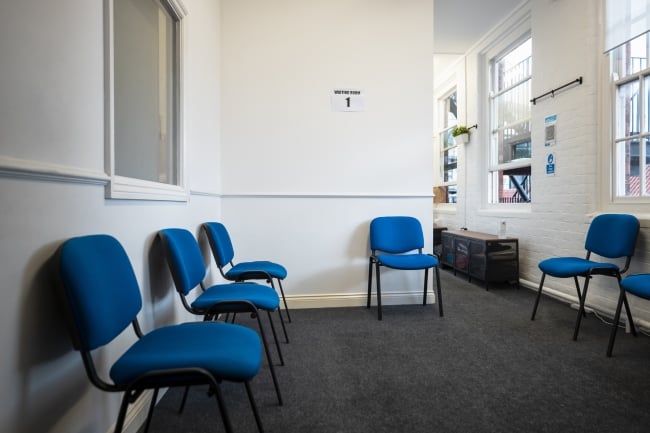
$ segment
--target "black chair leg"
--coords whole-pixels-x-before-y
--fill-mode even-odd
[[[258,429],[258,433],[263,433],[264,431],[260,416],[257,407],[249,382],[247,381],[245,384],[246,389],[249,400],[254,416]]]
[[[424,285],[423,296],[423,305],[426,305],[427,292],[428,282],[428,272],[429,268],[425,269]]]
[[[627,296],[624,296],[623,302],[626,310],[627,318],[628,322],[630,326],[630,331],[635,338],[637,335],[634,322],[631,315],[631,311],[628,303]]]
[[[145,423],[145,427],[143,433],[148,433],[150,425],[157,399],[159,389],[155,388],[153,392],[152,398],[150,404],[148,413],[147,418]]]
[[[190,387],[191,386],[186,386],[184,391],[180,407],[179,408],[178,413],[180,414],[183,412],[187,399]]]
[[[611,357],[618,327],[620,318],[621,310],[623,303],[626,298],[625,292],[623,288],[621,288],[616,310],[614,318],[612,325],[612,330],[610,336],[607,352],[607,357]]]
[[[277,335],[270,311],[267,311],[269,322],[271,328],[279,358],[280,360],[280,365],[285,366],[284,361],[281,349]]]
[[[221,414],[222,420],[224,427],[226,433],[232,433],[233,431],[232,426],[229,415],[222,396],[221,390],[218,384],[214,384],[212,387],[214,388],[214,392],[217,402],[219,410]]]
[[[283,331],[285,337],[285,341],[288,345],[289,342],[289,339],[285,324],[282,313],[280,308],[278,308],[278,313]]]
[[[443,318],[443,306],[440,279],[439,268],[437,265],[435,269],[436,273],[437,295],[436,303],[438,303],[439,314],[441,318],[442,316]]]
[[[545,278],[545,273],[543,273],[541,278],[539,287],[537,295],[532,314],[531,319],[532,320],[534,320],[540,299],[544,282]]]
[[[282,283],[280,279],[278,279],[278,283],[279,285],[280,291],[284,306],[284,309],[286,313],[288,322],[292,324],[292,321],[287,303],[285,295],[283,289]],[[287,338],[287,343],[288,341],[288,336]]]
[[[279,385],[275,371],[274,364],[271,356],[266,337],[259,314],[255,314],[258,321],[258,325],[262,341],[270,371],[276,392],[277,397],[279,405],[282,406],[283,402],[280,390]]]
[[[124,393],[123,396],[115,427],[114,433],[122,433],[123,425],[125,420],[127,408],[130,400],[131,389],[127,389]]]
[[[378,262],[377,262],[375,266],[376,266],[376,278],[377,294],[378,316],[378,320],[382,321],[382,315],[381,294],[380,272],[380,266]]]
[[[573,340],[577,340],[578,335],[582,317],[585,313],[585,304],[586,298],[590,277],[591,276],[586,276],[585,280],[585,284],[582,292],[582,296],[580,299],[580,303],[574,331]]]
[[[579,301],[582,297],[578,280],[578,278],[579,277],[575,276],[573,277],[577,293],[577,294]],[[586,317],[586,313],[587,312],[583,311],[583,317]]]
[[[373,265],[373,261],[371,257],[369,260],[369,274],[368,281],[367,302],[367,308],[370,308],[371,304],[371,287],[372,283]]]

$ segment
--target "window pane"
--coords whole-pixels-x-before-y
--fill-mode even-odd
[[[642,186],[641,193],[644,197],[650,195],[650,139],[647,137],[645,137],[645,147],[644,145],[645,152],[645,156],[641,157],[640,156],[640,160],[645,162],[642,165],[643,170],[639,173],[640,177],[640,185]]]
[[[495,63],[495,70],[493,91],[500,92],[530,77],[532,64],[532,39],[529,39],[508,53]]]
[[[620,77],[624,77],[638,72],[648,67],[648,43],[650,39],[647,34],[643,34],[630,42],[616,49],[612,52],[611,59],[612,63],[611,68],[613,73]]]
[[[619,138],[627,137],[631,135],[635,135],[640,133],[639,92],[639,81],[635,81],[622,85],[617,88],[616,103],[616,117],[617,121],[616,130],[616,137]]]
[[[453,129],[449,129],[444,132],[443,133],[441,139],[443,149],[446,149],[452,147],[456,145],[454,138],[452,134]]]
[[[532,60],[531,44],[528,40],[499,60],[494,67],[497,96],[493,100],[494,145],[497,147],[492,151],[497,152],[497,160],[499,164],[522,158],[530,158],[530,97],[531,93],[530,70]]]
[[[447,203],[457,203],[457,186],[455,185],[451,185],[447,187]]]
[[[529,203],[531,199],[531,171],[530,167],[531,151],[531,95],[532,39],[529,38],[502,56],[491,61],[491,98],[490,113],[491,131],[489,155],[490,172],[488,179],[489,203]],[[518,161],[515,168],[511,168],[514,161]]]
[[[530,96],[531,92],[530,87],[530,81],[528,80],[509,90],[501,94],[495,98],[497,120],[497,127],[501,128],[514,123],[522,119],[526,119],[530,118]]]
[[[444,121],[444,127],[448,128],[457,124],[457,93],[453,92],[450,96],[445,99],[445,113],[446,113]]]
[[[446,184],[446,182],[455,182],[457,179],[457,148],[455,147],[450,149],[443,152],[443,180]]]
[[[453,129],[457,124],[457,116],[458,112],[457,101],[457,92],[453,91],[443,98],[438,100],[443,113],[443,120],[442,118],[443,130],[439,133],[440,151],[440,169],[442,185],[435,187],[435,198],[434,203],[456,203],[457,191],[457,163],[458,151],[457,145],[452,134]]]
[[[531,180],[530,167],[523,167],[523,168],[511,170],[502,170],[491,172],[489,176],[489,180],[490,190],[494,196],[489,198],[491,203],[529,203],[531,200]]]
[[[617,143],[616,150],[617,184],[616,182],[617,196],[628,196],[626,197],[640,196],[640,180],[639,173],[640,171],[638,154],[639,144],[638,140],[630,140]]]
[[[457,203],[457,189],[456,185],[448,185],[446,186],[438,186],[434,188],[434,204],[447,203]]]
[[[156,0],[114,0],[114,133],[115,173],[121,176],[175,185],[179,183],[177,168],[178,141],[177,126],[178,101],[175,84],[178,80],[176,67],[177,61],[177,19],[173,18],[167,9]]]
[[[646,107],[643,111],[643,119],[642,124],[644,129],[640,132],[646,132],[650,131],[650,107]],[[645,96],[644,94],[645,101],[650,101],[650,76],[645,77],[644,87],[645,91]]]

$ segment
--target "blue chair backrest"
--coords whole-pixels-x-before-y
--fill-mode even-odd
[[[637,237],[639,230],[639,221],[635,216],[626,214],[601,214],[594,218],[589,228],[585,243],[585,249],[604,257],[610,258],[631,257],[634,253]]]
[[[211,247],[214,253],[216,262],[218,266],[222,267],[228,264],[234,258],[234,249],[228,232],[224,225],[218,222],[207,222],[203,224],[203,226],[206,232]]]
[[[206,271],[200,247],[192,233],[185,229],[179,228],[162,229],[159,233],[165,250],[168,263],[177,291],[186,296],[190,291],[199,286],[205,277]]]
[[[370,247],[372,251],[381,251],[396,254],[408,252],[414,250],[418,250],[424,247],[424,240],[422,228],[420,223],[416,218],[408,216],[385,216],[372,219],[370,226]]]
[[[73,344],[77,350],[90,351],[108,343],[120,334],[135,319],[142,306],[140,289],[128,256],[118,240],[108,235],[90,235],[70,239],[64,242],[58,252],[58,270],[62,288],[74,328]]]

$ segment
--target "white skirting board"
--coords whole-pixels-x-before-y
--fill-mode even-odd
[[[123,428],[123,433],[137,433],[144,424],[146,420],[147,415],[150,402],[153,395],[153,390],[147,390],[142,394],[134,404],[130,405],[127,411]],[[160,389],[158,395],[158,402],[166,394],[167,389]],[[107,433],[111,433],[114,431],[115,425],[113,424]]]

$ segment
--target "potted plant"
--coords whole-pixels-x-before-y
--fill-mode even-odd
[[[465,144],[469,142],[469,129],[467,126],[463,125],[457,125],[452,131],[452,136],[453,136],[456,143],[457,144]]]

